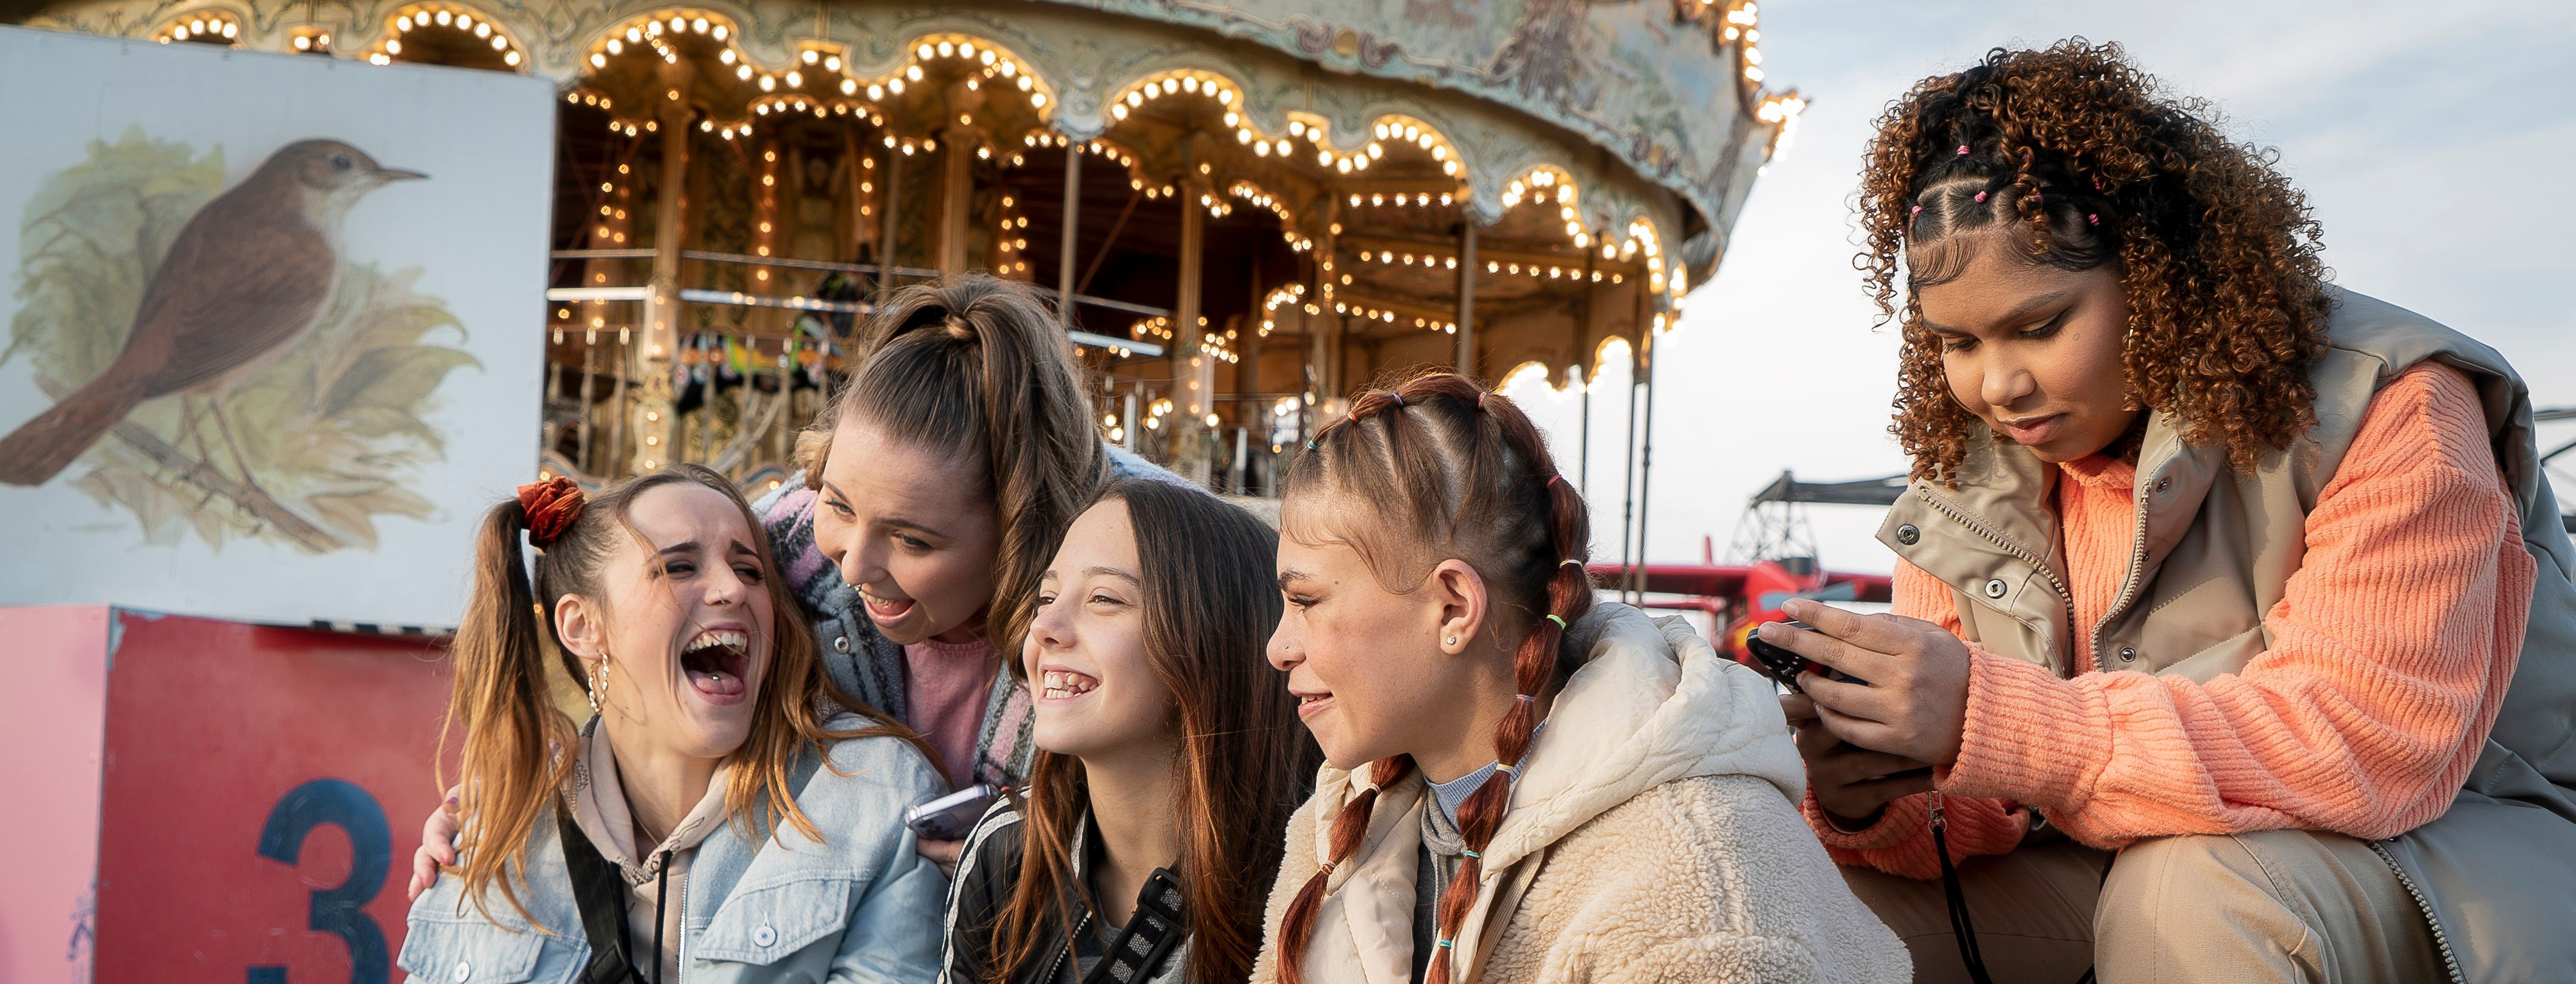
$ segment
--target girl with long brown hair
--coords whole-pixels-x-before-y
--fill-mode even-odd
[[[1762,637],[1856,680],[1813,674],[1787,703],[1810,774],[1809,818],[1861,895],[1909,941],[1925,979],[2076,980],[2089,962],[2104,982],[2563,980],[2576,957],[2576,762],[2568,721],[2576,703],[2576,559],[2537,461],[2528,393],[2497,352],[2422,316],[2327,284],[2318,224],[2269,151],[2231,141],[2205,103],[2168,96],[2117,47],[2075,40],[2041,50],[1996,50],[1967,71],[1925,79],[1888,108],[1866,158],[1861,206],[1867,281],[1903,333],[1894,430],[1912,457],[1914,483],[1880,531],[1898,557],[1892,615],[1864,616],[1794,601],[1787,612],[1819,631],[1763,626]]]
[[[1902,946],[1841,884],[1823,853],[1796,825],[1801,773],[1768,683],[1720,656],[1677,618],[1655,622],[1630,607],[1595,602],[1584,566],[1590,537],[1583,500],[1560,475],[1538,431],[1512,402],[1452,373],[1434,373],[1361,396],[1294,461],[1286,478],[1277,580],[1288,606],[1268,649],[1328,759],[1314,795],[1290,821],[1286,858],[1272,895],[1256,982],[1685,980],[1700,981],[1900,981],[1908,969]]]
[[[1161,481],[1131,480],[1110,489],[1076,520],[1040,580],[1026,642],[1012,669],[1035,693],[1035,763],[1027,789],[993,806],[971,834],[950,899],[945,982],[1241,981],[1258,950],[1260,906],[1281,856],[1280,830],[1307,787],[1318,758],[1262,648],[1281,608],[1266,560],[1275,550],[1276,534],[1252,515],[1203,491]]]
[[[922,980],[935,973],[936,925],[931,912],[945,883],[900,822],[904,805],[935,793],[941,783],[914,736],[879,714],[817,712],[839,703],[745,500],[717,473],[683,464],[626,481],[591,499],[565,478],[529,486],[488,513],[478,533],[475,587],[451,650],[456,665],[448,725],[464,726],[458,872],[415,900],[399,965],[417,978],[617,981]],[[554,669],[584,682],[593,714],[578,727],[553,708],[545,683]],[[538,552],[531,567],[520,545],[523,537]]]

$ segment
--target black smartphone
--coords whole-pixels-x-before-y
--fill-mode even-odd
[[[1810,666],[1810,661],[1794,651],[1766,642],[1756,632],[1746,634],[1747,649],[1755,656],[1765,675],[1794,692],[1804,693],[1798,678]],[[1835,680],[1866,685],[1866,681],[1828,669]],[[1800,631],[1815,631],[1811,626],[1799,621],[1792,620],[1780,623]]]
[[[920,839],[950,841],[963,839],[1001,791],[997,786],[979,784],[909,808],[905,814],[905,823]]]

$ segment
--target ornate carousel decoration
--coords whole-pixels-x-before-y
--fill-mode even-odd
[[[794,430],[812,417],[874,296],[947,273],[981,269],[1053,292],[1069,343],[1096,372],[1102,436],[1226,491],[1268,494],[1280,459],[1380,373],[1427,364],[1453,365],[1490,380],[1518,371],[1584,379],[1606,358],[1633,360],[1640,385],[1651,381],[1654,344],[1724,255],[1728,230],[1755,177],[1794,129],[1803,100],[1764,88],[1757,6],[1750,2],[1559,0],[1264,0],[901,3],[852,0],[705,3],[301,0],[61,0],[35,5],[31,26],[353,59],[401,72],[425,65],[541,76],[559,89],[556,171],[552,288],[529,322],[547,335],[544,468],[599,479],[689,459],[723,469],[757,491],[786,477]]]

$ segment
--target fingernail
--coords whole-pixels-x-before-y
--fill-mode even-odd
[[[460,801],[457,796],[451,795],[445,798],[445,804],[451,806],[458,805]]]
[[[1763,622],[1757,628],[1757,634],[1766,641],[1775,641],[1778,633],[1777,623],[1769,622]]]

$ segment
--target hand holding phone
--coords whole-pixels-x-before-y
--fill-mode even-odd
[[[920,839],[947,841],[959,840],[966,836],[1002,789],[988,784],[978,784],[908,808],[903,821]]]
[[[1745,635],[1747,648],[1761,665],[1765,675],[1794,692],[1803,693],[1804,689],[1797,680],[1810,667],[1808,658],[1786,648],[1764,641],[1757,632]],[[1832,679],[1865,685],[1867,681],[1825,667]],[[1799,631],[1814,632],[1814,628],[1801,621],[1790,620],[1781,624]]]

